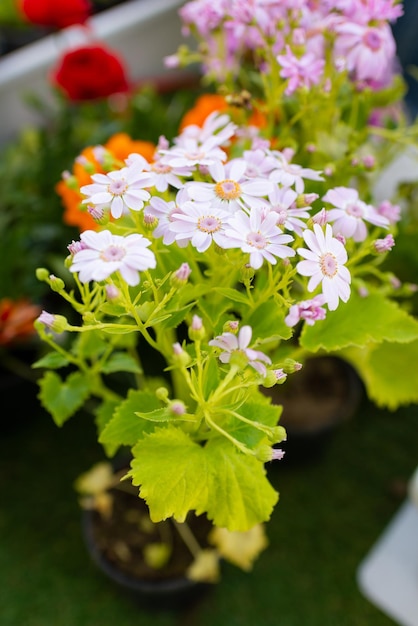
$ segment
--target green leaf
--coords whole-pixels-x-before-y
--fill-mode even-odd
[[[140,408],[145,412],[151,412],[160,408],[160,403],[153,393],[131,389],[128,393],[127,398],[115,409],[113,418],[106,425],[99,437],[99,442],[105,446],[110,445],[119,447],[121,445],[134,445],[144,434],[154,430],[154,425],[150,422],[140,417],[136,414]]]
[[[152,521],[157,522],[172,516],[178,521],[183,522],[190,510],[195,510],[198,515],[204,512],[207,508],[209,471],[206,465],[204,449],[180,429],[173,426],[157,429],[156,431],[140,440],[132,450],[134,458],[131,464],[131,475],[133,484],[140,487],[140,496],[145,499],[150,509],[150,514]]]
[[[97,358],[107,349],[107,344],[102,335],[101,331],[92,328],[86,333],[80,333],[75,341],[74,352],[86,359],[92,359]]]
[[[51,352],[46,355],[40,359],[35,362],[31,367],[36,368],[59,369],[68,365],[69,365],[69,360],[64,356],[59,353],[55,352]]]
[[[215,292],[233,301],[233,302],[245,304],[246,306],[250,306],[250,302],[246,293],[242,292],[238,292],[237,290],[230,288],[223,288],[219,287],[214,289]]]
[[[247,419],[257,423],[272,427],[278,424],[282,411],[282,407],[278,405],[263,403],[264,404],[254,403],[244,403],[236,412]],[[266,437],[265,433],[256,427],[242,421],[237,418],[231,417],[230,425],[225,429],[234,437],[252,449],[256,448]]]
[[[140,440],[133,449],[134,458],[132,462],[130,474],[133,484],[140,487],[140,496],[144,498],[149,506],[151,518],[155,523],[172,516],[179,522],[184,521],[189,510],[195,510],[197,515],[206,512],[215,525],[225,527],[231,530],[246,531],[258,523],[268,520],[278,499],[278,494],[268,482],[263,464],[254,457],[245,455],[238,451],[233,444],[222,438],[210,440],[204,447],[198,444],[179,428],[171,425],[157,430]]]
[[[372,342],[379,343],[384,341],[405,343],[418,339],[418,322],[394,302],[377,293],[362,298],[354,292],[347,304],[340,304],[337,310],[327,313],[326,319],[318,321],[312,326],[304,325],[300,341],[302,347],[312,352],[316,352],[321,349],[329,352],[343,349],[350,346],[363,347]]]
[[[207,514],[216,526],[224,527],[231,531],[247,531],[257,524],[268,520],[278,500],[278,494],[268,481],[263,464],[254,457],[242,454],[231,443],[224,439],[215,439],[208,442],[205,450],[212,476],[210,483]]]
[[[98,434],[99,438],[105,427],[109,423],[113,416],[116,409],[119,405],[119,401],[115,400],[106,400],[96,409],[95,414],[95,420]],[[120,445],[108,444],[103,444],[104,449],[107,456],[112,457],[116,452],[119,446]]]
[[[395,410],[400,406],[418,402],[418,369],[414,366],[418,361],[418,341],[414,341],[407,344],[397,344],[384,342],[380,344],[371,346],[367,349],[361,350],[353,349],[343,353],[357,370],[365,385],[368,396],[377,406]]]
[[[90,391],[88,378],[83,374],[79,372],[75,372],[71,374],[63,381],[59,375],[54,372],[47,372],[39,382],[40,388],[40,392],[39,397],[43,405],[51,414],[56,424],[60,426],[80,408],[89,396]]]
[[[121,317],[126,316],[126,309],[123,305],[111,303],[104,303],[100,305],[100,310],[103,314],[115,317]]]
[[[243,323],[248,324],[252,327],[253,331],[252,340],[253,344],[258,339],[266,340],[270,341],[274,339],[289,339],[292,335],[293,331],[284,322],[284,314],[281,306],[273,299],[263,303],[253,311],[248,318],[244,318]]]
[[[142,373],[142,369],[136,361],[131,355],[121,352],[114,352],[111,356],[107,362],[102,366],[102,372],[106,374],[117,372],[130,372],[140,374]]]
[[[188,312],[195,306],[194,302],[189,304],[172,312],[169,309],[170,315],[160,320],[159,325],[160,327],[168,329],[171,328],[176,328],[186,317]],[[156,321],[152,320],[152,326],[156,325]]]

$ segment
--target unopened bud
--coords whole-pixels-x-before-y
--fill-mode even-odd
[[[170,280],[172,285],[177,286],[181,286],[187,283],[189,277],[191,273],[191,269],[188,263],[183,263],[178,270],[173,273]]]
[[[199,341],[203,340],[206,334],[203,324],[202,319],[197,315],[193,315],[192,322],[188,330],[189,338],[193,341]]]
[[[44,268],[37,268],[36,271],[36,278],[40,281],[44,282],[48,282],[49,276],[50,274],[48,270]]]
[[[88,205],[87,207],[87,211],[91,216],[98,224],[103,225],[107,224],[109,221],[109,216],[107,212],[102,208],[95,205]]]
[[[186,412],[186,407],[184,403],[180,400],[173,400],[169,405],[169,409],[171,413],[175,416],[181,416],[185,414]]]
[[[190,364],[191,360],[190,356],[182,347],[177,341],[173,346],[173,361],[178,364],[182,366],[186,367]]]
[[[251,282],[254,277],[255,273],[255,270],[248,264],[246,264],[241,270],[240,274],[242,275],[240,277],[241,281],[245,284]]]
[[[59,278],[52,274],[49,277],[49,284],[52,290],[56,292],[60,292],[61,291],[65,288],[65,284],[63,280]]]
[[[290,374],[298,371],[302,368],[302,364],[290,358],[286,358],[283,364],[283,370],[286,374]]]
[[[276,443],[280,443],[287,440],[287,434],[285,428],[279,425],[277,426],[272,428],[272,432],[270,438],[271,442],[275,444]]]
[[[118,288],[114,285],[113,284],[109,284],[107,285],[106,285],[105,289],[107,300],[112,301],[117,300],[120,296],[120,292]]]
[[[322,226],[326,225],[328,220],[327,216],[327,212],[325,208],[322,208],[319,212],[312,217],[312,222]]]
[[[54,315],[49,313],[43,310],[41,314],[37,319],[34,325],[39,328],[42,327],[46,327],[51,330],[59,334],[63,332],[67,329],[68,325],[68,321],[64,316],[60,315]]]
[[[155,396],[160,400],[164,402],[167,402],[169,393],[167,388],[165,387],[158,387],[155,392]]]
[[[257,459],[263,462],[263,463],[275,460],[281,460],[284,455],[284,451],[280,449],[276,449],[266,445],[262,445],[257,449],[255,454]]]
[[[236,320],[231,320],[226,322],[223,326],[223,332],[230,332],[234,334],[237,334],[239,327],[239,322]]]

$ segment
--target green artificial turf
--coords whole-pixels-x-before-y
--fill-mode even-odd
[[[214,587],[193,606],[176,612],[155,611],[146,609],[124,593],[98,571],[87,555],[80,530],[80,513],[73,489],[73,480],[102,456],[95,441],[93,426],[88,416],[79,415],[59,430],[26,391],[18,389],[7,395],[3,389],[0,487],[0,626],[371,626],[392,626],[394,622],[362,596],[356,582],[356,569],[401,504],[403,487],[418,463],[417,450],[418,407],[414,406],[392,413],[380,411],[364,402],[354,418],[342,425],[320,459],[303,464],[276,463],[268,469],[272,484],[281,492],[281,499],[267,528],[271,547],[261,555],[252,572],[247,574],[229,565],[224,565],[222,582]]]

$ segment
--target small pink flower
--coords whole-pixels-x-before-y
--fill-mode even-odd
[[[266,368],[265,363],[270,364],[271,362],[270,358],[262,352],[252,349],[248,347],[251,341],[252,335],[252,328],[249,326],[243,326],[239,331],[238,335],[228,332],[222,334],[209,341],[209,345],[220,348],[222,351],[219,356],[221,363],[229,363],[233,353],[237,352],[245,356],[248,360],[248,364],[254,368],[262,376],[266,375]]]
[[[378,239],[374,241],[374,247],[377,252],[382,254],[387,252],[391,250],[395,244],[395,241],[392,235],[393,234],[388,234],[385,238],[382,239]]]
[[[313,325],[316,321],[325,319],[326,315],[326,310],[322,307],[326,302],[325,298],[323,294],[320,294],[309,300],[302,301],[290,307],[289,312],[284,321],[290,327],[295,326],[300,320],[304,320],[309,325]]]
[[[310,88],[311,86],[319,84],[322,76],[325,64],[324,60],[316,57],[311,51],[299,58],[293,53],[288,45],[286,47],[286,54],[277,56],[277,60],[281,67],[280,76],[289,80],[285,92],[288,96],[294,93],[298,88],[303,87]]]
[[[386,200],[380,203],[377,207],[377,212],[388,220],[390,224],[394,224],[398,222],[401,218],[401,207],[398,205],[394,205],[390,202]]]

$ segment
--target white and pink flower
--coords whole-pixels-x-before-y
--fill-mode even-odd
[[[265,260],[274,265],[277,261],[277,257],[284,259],[295,255],[295,251],[286,244],[294,240],[291,235],[283,234],[282,230],[277,226],[277,214],[273,211],[267,211],[254,207],[248,216],[244,211],[238,211],[229,219],[228,226],[225,230],[225,241],[222,247],[229,248],[239,248],[250,255],[249,265],[254,269],[259,269]]]
[[[379,214],[377,210],[371,205],[369,205],[359,199],[359,195],[356,189],[344,187],[337,187],[327,191],[323,198],[324,201],[332,204],[335,208],[330,209],[327,213],[328,221],[333,223],[333,232],[337,235],[341,235],[346,238],[352,238],[357,242],[364,241],[368,233],[366,222],[382,227],[387,227],[389,223],[388,219],[383,215]]]
[[[255,369],[262,376],[266,375],[266,364],[271,364],[271,359],[262,352],[248,347],[251,341],[252,335],[252,327],[248,326],[242,326],[237,335],[227,331],[208,342],[210,346],[220,348],[222,351],[219,356],[221,363],[229,363],[233,354],[238,353],[245,357],[249,365]]]
[[[88,197],[83,202],[84,204],[95,205],[101,208],[109,208],[112,216],[117,219],[130,210],[138,211],[142,209],[145,203],[150,197],[150,193],[144,188],[150,185],[149,174],[143,170],[143,164],[142,160],[136,161],[130,166],[104,174],[99,173],[91,176],[93,183],[81,187],[80,192]]]
[[[299,248],[297,253],[305,259],[297,263],[296,269],[300,275],[310,277],[307,288],[309,292],[313,292],[322,282],[322,293],[329,310],[335,310],[338,306],[340,300],[347,302],[350,296],[351,275],[345,264],[348,258],[345,247],[338,239],[333,236],[331,226],[327,224],[324,232],[318,224],[313,224],[313,231],[306,229],[303,233],[303,237],[309,249]]]
[[[190,242],[199,252],[204,252],[209,248],[213,241],[217,244],[222,247],[224,240],[224,231],[229,216],[228,212],[213,206],[209,203],[197,203],[189,201],[181,205],[181,212],[174,212],[172,215],[172,220],[169,227],[177,240]]]
[[[232,212],[242,207],[250,207],[261,206],[265,203],[260,199],[267,195],[272,188],[271,182],[267,179],[261,177],[255,178],[248,178],[245,174],[247,165],[245,161],[241,159],[236,159],[224,164],[218,162],[208,166],[209,173],[213,180],[213,183],[192,181],[187,184],[186,189],[190,198],[198,202],[210,202],[215,206],[228,210]]]
[[[140,281],[139,272],[156,267],[156,260],[153,252],[147,249],[152,244],[148,239],[139,234],[134,233],[125,237],[113,234],[107,230],[99,232],[88,230],[81,234],[80,239],[85,247],[74,253],[70,271],[79,274],[80,282],[100,281],[104,280],[117,271],[129,286],[136,286]]]

